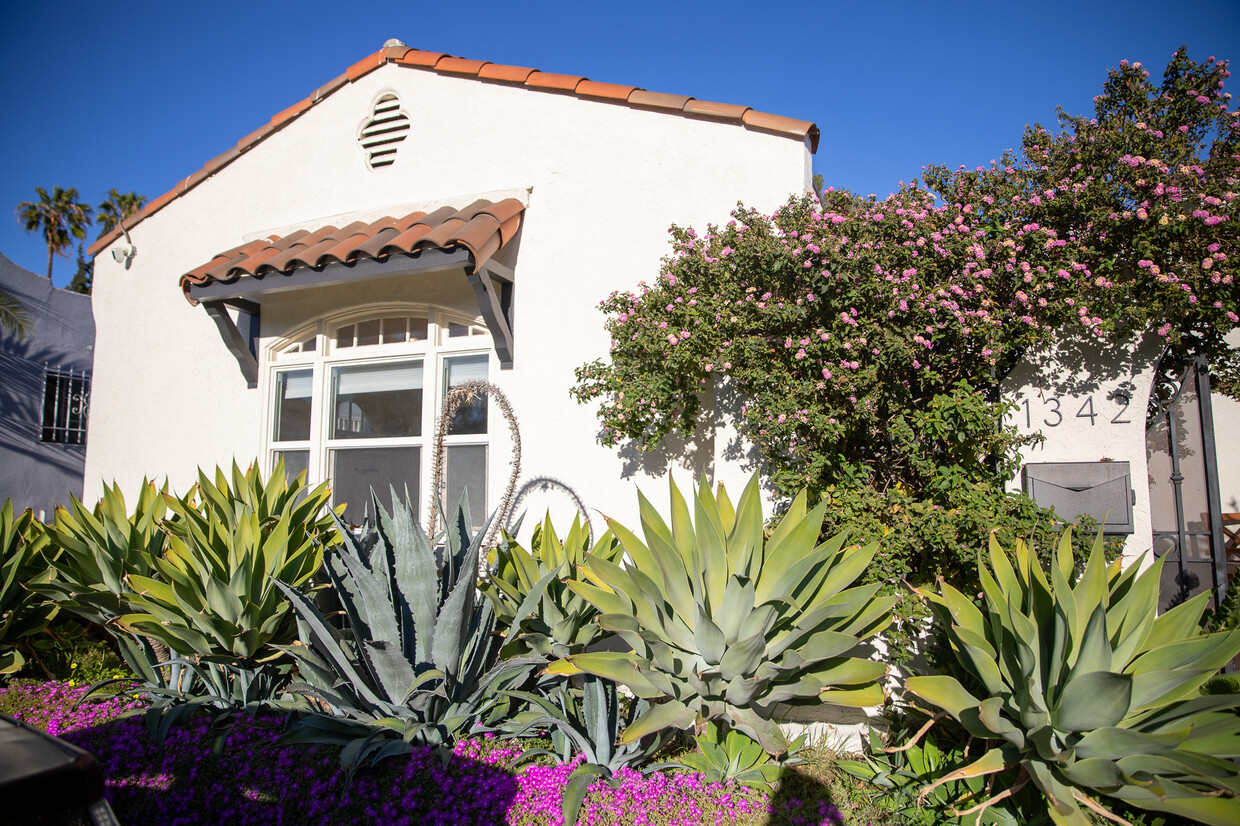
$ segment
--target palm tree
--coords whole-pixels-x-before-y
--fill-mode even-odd
[[[148,198],[132,191],[128,193],[119,193],[114,187],[106,194],[105,199],[98,207],[98,212],[96,218],[100,226],[99,238],[104,236],[114,228],[120,221],[129,217],[143,208],[147,202]]]
[[[0,330],[7,330],[19,339],[23,339],[29,331],[29,317],[25,306],[13,295],[0,287]]]
[[[27,232],[41,232],[48,248],[47,278],[51,281],[53,260],[56,254],[65,255],[65,251],[71,246],[73,238],[84,239],[91,220],[92,208],[80,202],[76,188],[63,189],[55,186],[51,197],[42,187],[35,187],[39,198],[38,202],[24,202],[18,205],[17,212],[19,220]]]

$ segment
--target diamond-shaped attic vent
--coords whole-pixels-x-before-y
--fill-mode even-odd
[[[371,169],[392,165],[395,160],[397,145],[406,138],[410,127],[409,117],[400,108],[400,103],[395,94],[383,94],[376,102],[372,118],[363,125],[359,137],[359,143],[368,153]]]

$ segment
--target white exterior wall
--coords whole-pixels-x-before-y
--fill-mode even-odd
[[[1123,552],[1126,560],[1137,561],[1151,552],[1152,535],[1146,449],[1145,412],[1162,344],[1157,335],[1148,336],[1121,346],[1103,347],[1094,338],[1066,337],[1043,352],[1032,354],[1003,382],[1003,396],[1017,405],[1007,421],[1023,434],[1042,434],[1043,442],[1022,452],[1024,463],[1129,461],[1135,500],[1133,506],[1133,534],[1127,538]],[[1008,485],[1013,492],[1022,489],[1020,475]],[[1130,400],[1126,408],[1115,396],[1124,392]]]
[[[497,257],[514,267],[514,370],[499,371],[493,358],[491,378],[508,393],[520,421],[524,452],[522,479],[550,478],[565,484],[586,504],[637,527],[634,480],[657,502],[665,501],[662,463],[637,464],[598,444],[595,412],[569,398],[574,367],[606,354],[609,344],[597,304],[611,292],[654,279],[668,247],[668,225],[724,223],[738,200],[767,212],[810,185],[810,154],[804,142],[720,123],[388,65],[340,89],[130,231],[139,253],[127,271],[104,252],[96,260],[94,299],[98,331],[92,411],[85,477],[87,502],[100,493],[104,479],[131,491],[143,477],[167,477],[178,492],[191,485],[197,469],[260,456],[266,413],[264,362],[260,360],[260,388],[250,390],[206,311],[184,301],[178,277],[241,242],[270,234],[447,205],[464,207],[477,197],[518,197],[527,204],[519,237]],[[301,291],[264,304],[261,332],[264,346],[325,312],[390,299],[444,303],[478,313],[463,275],[457,283],[430,287],[412,280]],[[356,137],[380,93],[395,92],[412,126],[391,167],[371,171]],[[748,473],[720,456],[729,439],[705,437],[693,461],[671,457],[684,471],[678,482],[703,471],[738,491]],[[504,423],[493,411],[488,486],[496,503],[508,474]],[[556,492],[522,502],[533,521],[550,505],[558,525],[572,518],[571,498]]]
[[[1003,396],[1018,406],[1008,419],[1023,434],[1041,433],[1045,441],[1023,452],[1024,463],[1126,461],[1131,464],[1134,532],[1125,542],[1124,555],[1127,561],[1151,560],[1152,533],[1145,414],[1163,339],[1148,333],[1142,341],[1131,342],[1126,346],[1102,348],[1089,339],[1068,337],[1044,352],[1032,355],[1003,382]],[[1240,403],[1216,392],[1211,394],[1222,513],[1240,512]],[[1124,411],[1114,394],[1121,390],[1130,394],[1131,401]],[[1008,487],[1015,492],[1022,488],[1019,476]],[[1097,417],[1088,417],[1090,398]]]

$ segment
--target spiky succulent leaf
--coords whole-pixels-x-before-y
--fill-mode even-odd
[[[569,588],[599,609],[598,626],[621,635],[631,651],[573,654],[551,668],[552,673],[587,672],[626,684],[640,697],[669,697],[636,723],[638,733],[717,720],[748,734],[777,756],[787,745],[770,718],[777,703],[831,703],[848,706],[881,701],[883,665],[849,655],[862,638],[878,632],[890,622],[891,599],[877,599],[873,588],[850,588],[877,549],[846,546],[843,537],[817,543],[825,506],[808,509],[804,495],[797,498],[764,542],[760,492],[755,477],[746,487],[735,509],[722,487],[713,496],[704,480],[687,500],[672,483],[670,494],[670,525],[639,492],[643,539],[612,519],[608,524],[629,559],[626,565],[590,554],[585,556],[585,583],[570,583]]]
[[[990,747],[973,764],[1001,777],[996,794],[1030,779],[1044,797],[1047,816],[1055,823],[1089,824],[1086,812],[1107,795],[1150,810],[1170,812],[1209,824],[1240,823],[1240,782],[1225,755],[1240,753],[1240,695],[1201,696],[1197,691],[1217,669],[1240,653],[1240,632],[1203,632],[1199,622],[1206,600],[1191,599],[1156,618],[1161,559],[1142,573],[1135,564],[1125,570],[1104,563],[1100,537],[1079,570],[1071,556],[1070,536],[1064,535],[1048,574],[1029,549],[1019,542],[1011,555],[992,542],[987,565],[978,564],[984,599],[980,609],[950,587],[921,592],[944,627],[956,658],[954,675],[916,676],[906,681],[909,692],[948,714]],[[1009,805],[1001,795],[992,802],[999,808]]]

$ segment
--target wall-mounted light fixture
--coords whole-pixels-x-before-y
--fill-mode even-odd
[[[125,268],[129,270],[131,262],[137,253],[136,247],[133,243],[124,225],[122,220],[119,224],[125,239],[125,245],[112,250],[112,256],[117,263],[123,263]]]

